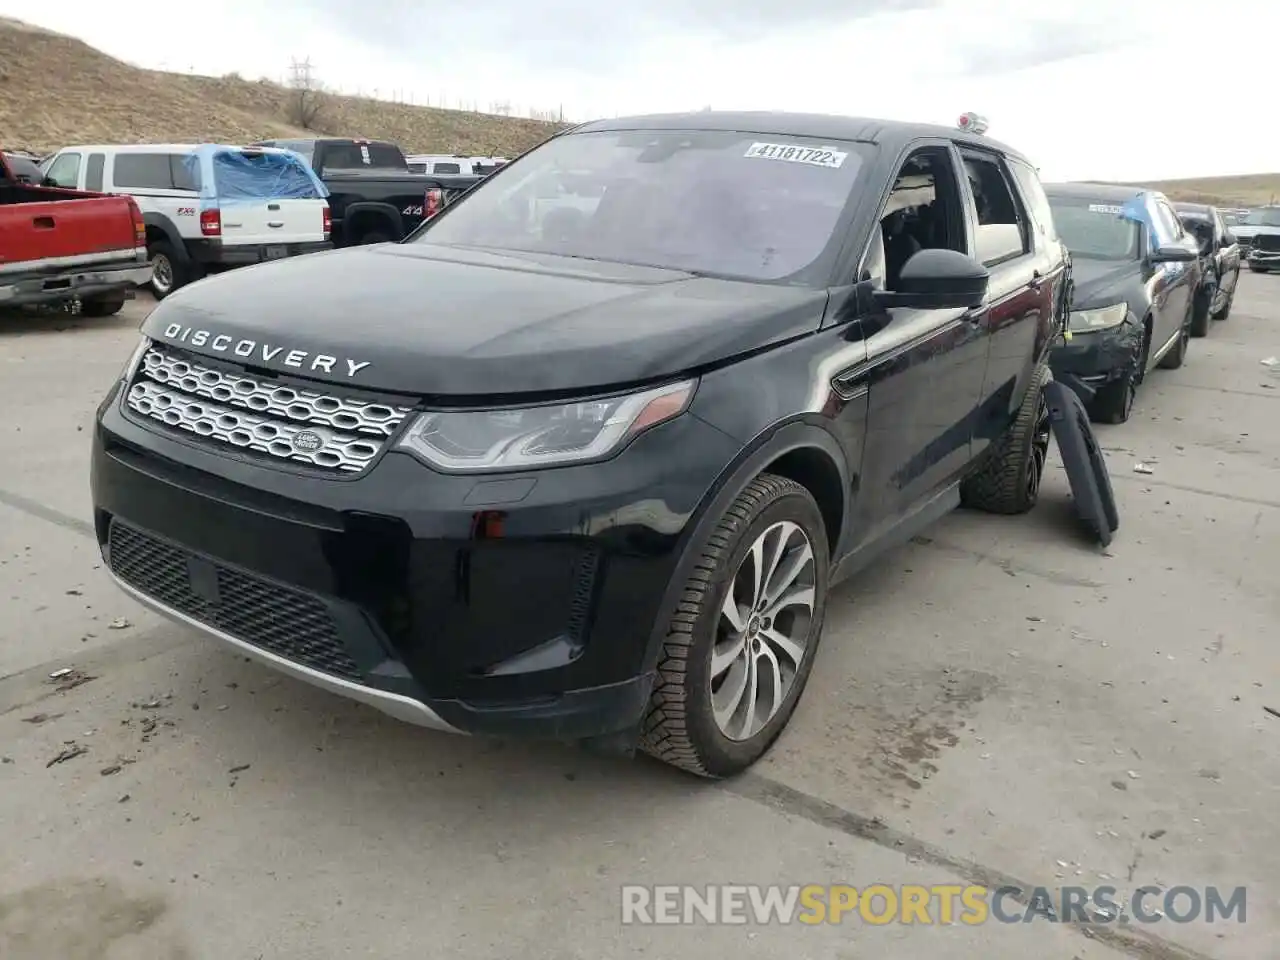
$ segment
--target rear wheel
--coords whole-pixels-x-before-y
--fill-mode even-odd
[[[161,300],[171,293],[195,279],[195,272],[187,261],[178,254],[168,241],[156,241],[149,245],[148,253],[152,269],[152,275],[149,286],[156,299]]]
[[[99,318],[111,316],[120,312],[126,301],[124,295],[109,297],[97,297],[84,300],[81,305],[81,314],[88,317]]]
[[[994,445],[994,450],[980,472],[965,480],[961,488],[962,503],[972,508],[999,514],[1019,514],[1029,511],[1036,503],[1049,448],[1051,428],[1044,388],[1052,379],[1048,367],[1042,365],[1034,372],[1013,425]]]
[[[821,512],[809,491],[791,480],[764,473],[752,481],[725,512],[704,545],[667,629],[640,746],[649,755],[703,777],[723,779],[747,768],[766,752],[788,723],[811,672],[823,624],[829,569],[829,547]]]
[[[362,235],[358,241],[358,245],[366,245],[380,243],[390,242],[392,239],[391,235],[383,231],[375,230]]]

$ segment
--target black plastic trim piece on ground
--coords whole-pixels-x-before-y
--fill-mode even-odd
[[[1077,393],[1068,382],[1054,381],[1045,387],[1050,420],[1068,478],[1079,516],[1104,548],[1109,545],[1119,525],[1118,511],[1108,470],[1085,407]]]

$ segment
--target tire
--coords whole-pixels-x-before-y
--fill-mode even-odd
[[[724,513],[706,541],[667,628],[659,660],[656,681],[642,729],[640,748],[655,758],[702,777],[719,780],[747,769],[767,751],[788,723],[811,673],[822,630],[829,573],[829,546],[821,512],[809,491],[792,480],[764,473],[750,483]],[[771,621],[749,597],[757,558],[764,556],[764,568],[782,572],[790,567],[769,565],[776,546],[782,564],[798,562],[788,583],[811,589],[807,617],[802,602],[777,608],[776,630],[757,634],[756,628]],[[747,699],[740,694],[739,707],[717,717],[716,701],[724,708],[735,680],[742,677],[744,693],[750,693],[752,677],[766,683],[774,675],[781,679],[765,707],[776,707],[759,726],[745,725]],[[776,637],[790,633],[790,645],[799,652],[799,663],[782,653]],[[758,686],[752,704],[758,707],[767,687]],[[792,596],[785,584],[777,584],[771,593]],[[753,609],[744,615],[740,603],[745,600]]]
[[[96,318],[103,318],[112,316],[120,312],[126,301],[124,296],[110,298],[104,297],[90,298],[81,303],[81,314],[87,317]]]
[[[1268,273],[1270,272],[1269,268],[1258,266],[1250,262],[1249,268],[1252,272],[1259,273]]]
[[[179,256],[172,245],[167,241],[156,241],[148,246],[148,255],[152,265],[152,277],[147,286],[158,301],[195,279],[194,272],[185,258]]]
[[[384,231],[379,230],[375,230],[361,235],[357,241],[357,245],[365,245],[389,242],[393,240],[392,236]]]
[[[1138,382],[1136,370],[1128,370],[1122,377],[1107,384],[1098,390],[1088,406],[1089,415],[1093,421],[1110,424],[1122,424],[1129,420],[1136,397]]]
[[[1169,370],[1179,369],[1184,364],[1188,348],[1190,334],[1188,327],[1184,326],[1180,332],[1176,346],[1160,360],[1158,365],[1160,369]]]
[[[1210,313],[1216,284],[1210,284],[1206,283],[1196,291],[1193,301],[1192,312],[1192,317],[1189,329],[1191,337],[1200,338],[1208,335],[1211,325]]]
[[[1234,295],[1238,285],[1238,269],[1235,276],[1235,283],[1232,288],[1232,292],[1221,309],[1212,315],[1214,320],[1219,321],[1225,321],[1229,316],[1233,305]]]
[[[1052,378],[1047,366],[1041,365],[1035,370],[1014,423],[993,445],[991,455],[979,472],[968,478],[961,484],[961,500],[965,506],[991,513],[1009,515],[1025,513],[1034,507],[1037,500],[1050,440],[1051,427],[1043,389]]]

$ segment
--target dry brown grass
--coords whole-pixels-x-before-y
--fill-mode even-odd
[[[1222,207],[1253,207],[1276,202],[1280,197],[1280,173],[1270,173],[1225,177],[1183,179],[1149,182],[1141,184],[1163,192],[1174,200],[1209,204]]]
[[[291,91],[274,83],[187,75],[141,69],[118,61],[76,39],[0,18],[0,146],[46,152],[71,143],[214,142],[244,143],[266,138],[326,135],[367,137],[398,142],[406,151],[514,156],[550,135],[557,126],[539,121],[393,103],[362,98],[326,95],[316,126],[310,134],[290,123]]]

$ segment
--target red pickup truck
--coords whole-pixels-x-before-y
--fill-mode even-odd
[[[134,293],[136,286],[150,279],[143,216],[132,198],[46,187],[11,168],[19,165],[0,152],[0,308],[39,304],[55,306],[78,303],[82,314],[101,317],[115,314]]]

